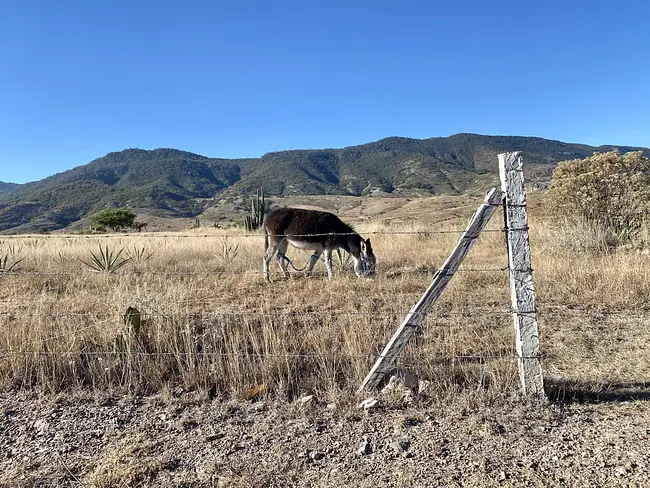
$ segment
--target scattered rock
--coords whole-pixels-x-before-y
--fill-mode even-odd
[[[372,447],[369,438],[366,436],[364,436],[363,441],[357,450],[357,454],[362,455],[368,455],[372,453]]]
[[[211,442],[220,439],[224,437],[224,434],[222,433],[212,433],[214,434],[209,434],[204,437],[204,438],[206,442]]]
[[[33,426],[36,431],[40,433],[41,433],[48,429],[49,425],[47,421],[40,419],[34,422]]]
[[[262,412],[266,410],[267,406],[266,402],[262,401],[258,401],[250,405],[249,410],[249,411],[256,412]]]
[[[321,433],[325,432],[327,430],[328,424],[327,420],[323,419],[320,419],[316,421],[316,432]]]
[[[309,455],[310,458],[315,461],[318,461],[324,458],[325,456],[325,454],[319,451],[311,451]]]
[[[399,453],[402,453],[408,451],[410,447],[410,441],[407,439],[403,438],[396,441],[392,444],[393,450]]]
[[[389,379],[388,385],[384,388],[388,388],[392,381],[399,380],[403,386],[410,389],[415,391],[418,390],[420,380],[416,375],[406,370],[401,368],[395,367],[388,373]]]
[[[366,399],[359,404],[358,408],[360,408],[366,410],[371,410],[375,409],[380,406],[379,405],[379,401],[375,398],[373,397],[369,397],[371,398]]]
[[[193,418],[189,417],[186,417],[181,419],[178,423],[178,429],[184,431],[190,430],[195,428],[199,425],[197,421]]]
[[[400,403],[412,404],[413,399],[413,390],[404,385],[403,381],[397,376],[391,376],[387,385],[383,388],[381,392],[391,404],[395,402]]]
[[[226,455],[234,454],[236,452],[244,450],[244,446],[240,444],[231,444],[230,448],[228,452],[226,452]]]
[[[303,396],[298,399],[297,401],[302,405],[312,404],[314,401],[314,395],[306,395],[308,396]]]

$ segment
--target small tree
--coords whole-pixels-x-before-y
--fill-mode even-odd
[[[108,228],[116,232],[117,232],[123,228],[133,227],[135,216],[135,214],[126,208],[107,208],[91,216],[91,220],[95,226]]]
[[[650,159],[644,157],[642,151],[622,155],[617,152],[597,153],[590,157],[580,160],[560,162],[554,171],[549,195],[554,209],[566,217],[580,217],[605,229],[615,233],[618,237],[629,238],[636,233],[647,219],[650,208]]]

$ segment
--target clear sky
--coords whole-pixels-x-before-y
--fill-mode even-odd
[[[328,0],[274,1],[4,0],[0,2],[0,181],[24,182],[39,179],[122,149],[172,147],[214,157],[257,157],[268,151],[298,148],[344,147],[395,135],[422,138],[469,132],[493,135],[529,135],[580,143],[650,146],[650,1],[644,0],[381,1]]]

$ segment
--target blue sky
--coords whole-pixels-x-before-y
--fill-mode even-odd
[[[257,157],[266,152],[282,149],[340,147],[368,142],[392,135],[423,138],[470,132],[499,135],[533,135],[575,143],[650,146],[650,2],[644,1],[391,1],[234,1],[6,0],[0,3],[0,180],[26,183],[126,148],[174,147],[213,157]]]

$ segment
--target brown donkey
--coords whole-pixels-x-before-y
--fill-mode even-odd
[[[305,271],[306,276],[310,275],[314,266],[321,254],[325,254],[328,277],[332,280],[332,254],[334,250],[341,248],[350,254],[354,262],[354,271],[358,277],[375,275],[376,261],[369,239],[365,240],[350,227],[333,214],[328,212],[293,208],[280,208],[267,215],[264,222],[265,235],[264,277],[265,281],[269,281],[269,264],[273,255],[277,253],[276,259],[285,277],[289,277],[287,266],[288,259],[285,255],[289,244],[297,248],[314,251],[308,262]]]

